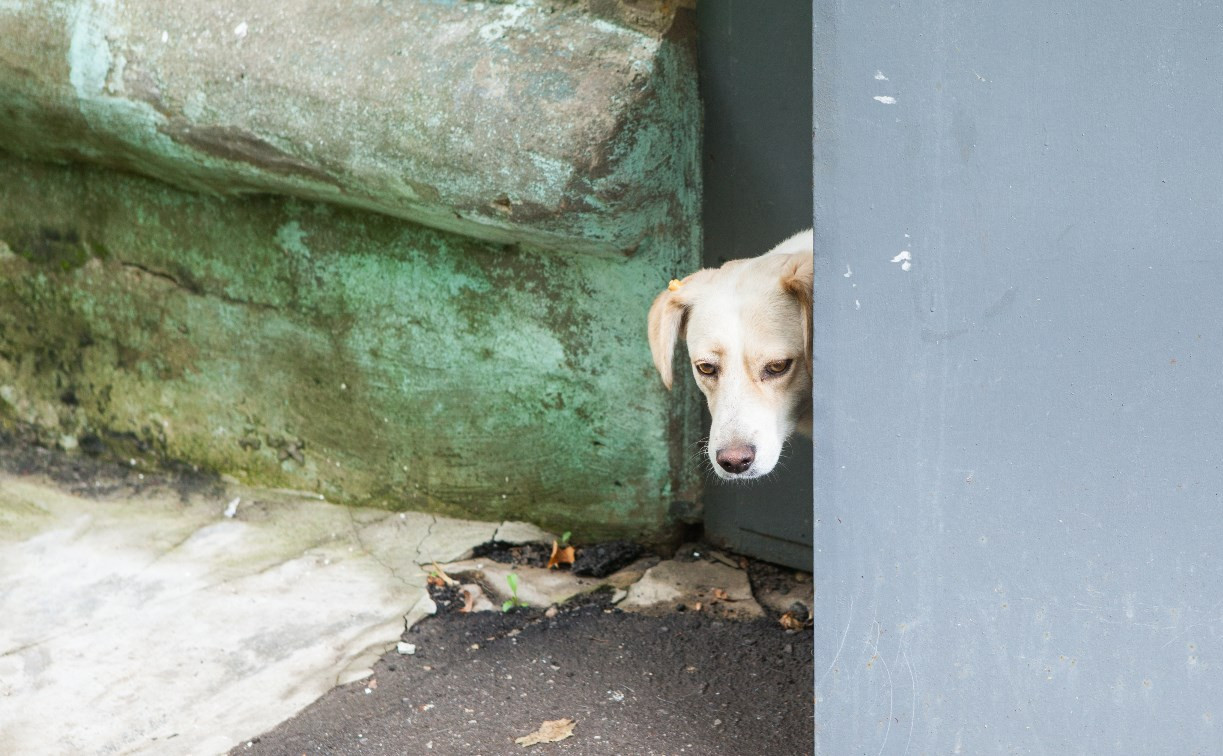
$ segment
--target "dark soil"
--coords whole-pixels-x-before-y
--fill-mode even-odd
[[[603,578],[628,565],[644,554],[646,550],[641,545],[628,541],[613,541],[590,545],[575,545],[575,560],[572,565],[562,564],[556,568],[566,570],[578,575]],[[490,541],[473,548],[473,557],[490,559],[501,563],[546,568],[551,558],[552,544],[544,543],[512,544],[500,541]]]
[[[628,565],[643,555],[644,550],[640,545],[627,541],[616,541],[578,548],[572,570],[575,574],[599,578],[603,578]]]
[[[499,541],[490,541],[474,547],[472,554],[473,558],[485,558],[496,562],[514,565],[523,565],[543,568],[547,566],[551,553],[551,544],[535,543],[521,544],[517,545]]]
[[[566,608],[551,619],[536,610],[441,614],[420,623],[403,637],[418,648],[415,655],[388,654],[377,664],[371,679],[334,689],[297,716],[250,743],[234,749],[233,754],[439,754],[459,756],[534,753],[726,756],[768,754],[794,756],[813,752],[812,648],[810,631],[786,632],[773,621],[728,622],[695,612],[656,617],[625,613],[596,604]],[[544,720],[576,719],[572,738],[524,749],[513,741],[537,729]]]

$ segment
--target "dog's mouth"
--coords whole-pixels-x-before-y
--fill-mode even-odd
[[[754,468],[749,469],[741,473],[729,473],[715,467],[714,471],[721,479],[730,481],[741,480],[750,480],[762,477],[768,474],[767,472],[762,472]]]

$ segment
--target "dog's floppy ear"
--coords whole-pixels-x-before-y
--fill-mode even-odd
[[[667,389],[671,389],[673,381],[672,361],[676,342],[684,333],[689,309],[698,298],[700,289],[719,271],[713,269],[701,269],[680,280],[673,280],[655,300],[648,314],[648,338],[654,363]]]
[[[784,291],[796,298],[800,305],[804,345],[804,358],[809,375],[813,372],[812,340],[813,292],[813,250],[807,250],[788,254],[781,277],[781,285]]]
[[[667,389],[672,388],[673,378],[672,364],[674,348],[683,328],[688,305],[680,288],[684,282],[678,282],[680,286],[672,285],[655,299],[648,316],[648,339],[654,363]]]

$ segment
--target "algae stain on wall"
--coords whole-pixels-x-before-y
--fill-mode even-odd
[[[693,397],[666,395],[653,374],[640,323],[658,284],[691,253],[663,239],[625,259],[567,256],[477,242],[376,215],[297,200],[261,197],[232,200],[195,195],[120,173],[0,160],[0,204],[8,217],[0,239],[11,251],[0,260],[0,414],[39,427],[47,443],[86,438],[135,437],[150,456],[184,460],[256,482],[315,490],[339,501],[491,518],[521,517],[560,527],[580,522],[584,535],[656,533],[665,524],[671,499],[691,496],[692,481],[673,464],[689,437],[665,420]]]

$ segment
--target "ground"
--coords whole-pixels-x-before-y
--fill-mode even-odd
[[[774,617],[752,621],[724,621],[702,612],[688,611],[655,616],[626,613],[595,602],[547,616],[541,611],[442,613],[419,623],[403,636],[416,650],[411,656],[392,652],[382,658],[369,679],[336,688],[295,717],[230,753],[241,754],[363,753],[376,754],[495,754],[534,753],[661,755],[807,754],[813,747],[812,650],[810,630],[784,631]],[[574,719],[571,738],[524,748],[514,741],[536,730],[545,720]]]
[[[69,453],[41,448],[18,432],[0,434],[0,615],[0,708],[12,714],[0,731],[0,753],[111,752],[136,754],[298,753],[491,754],[526,752],[515,741],[549,721],[571,720],[570,737],[528,746],[533,753],[610,754],[804,754],[813,750],[811,575],[689,544],[666,558],[623,542],[581,544],[572,568],[547,569],[553,537],[526,523],[485,523],[336,506],[299,492],[253,490],[188,468],[171,470],[148,465],[140,448],[120,465],[84,451]],[[511,571],[520,580],[516,595],[534,606],[501,612]]]

